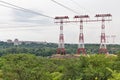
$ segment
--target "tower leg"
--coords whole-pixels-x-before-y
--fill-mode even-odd
[[[77,50],[77,54],[83,53],[81,54],[86,55],[86,51],[85,48],[78,48]]]
[[[103,54],[101,53],[105,54],[109,54],[107,49],[103,48],[100,48],[99,51],[99,53]]]
[[[57,54],[65,55],[66,53],[64,48],[58,48],[57,50]]]

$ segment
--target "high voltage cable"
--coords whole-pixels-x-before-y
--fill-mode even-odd
[[[18,27],[16,24],[15,26],[0,27],[0,28],[2,28],[0,29],[1,30],[1,29],[4,30],[4,29],[15,29],[16,30],[16,29],[26,29],[26,30],[31,29],[31,30],[38,29],[38,26],[39,28],[45,28],[45,27],[39,27],[40,25],[28,25],[28,26],[23,26],[21,25],[21,26],[19,25]],[[21,27],[22,26],[22,27]],[[48,28],[48,27],[47,28]]]
[[[45,25],[40,24],[42,25],[34,25],[22,24],[16,24],[18,25],[14,24],[4,23],[0,23],[0,25],[2,25],[2,27],[0,27],[0,30],[2,28],[17,28],[21,27],[26,28],[39,28],[37,27],[42,28],[44,28],[42,27],[47,28],[47,26]],[[49,24],[49,26],[50,26],[50,25]],[[7,26],[8,27],[6,27],[6,26]]]
[[[27,26],[20,25],[14,25],[16,26],[12,25],[8,27],[11,28],[15,28],[19,27],[17,28],[21,27],[19,26],[28,28],[32,27],[36,28],[34,27],[40,27],[42,25],[25,25]],[[0,27],[1,28],[7,28],[9,24],[8,23],[7,27]],[[5,26],[7,25],[2,25]]]
[[[54,18],[47,15],[45,15],[41,13],[33,11],[34,10],[26,9],[24,8],[13,4],[0,0],[0,2],[6,4],[10,6],[8,6],[0,4],[2,6],[14,9],[22,11],[27,12],[38,15],[50,18],[54,19]],[[11,8],[11,6],[12,6],[12,7]]]
[[[76,14],[81,14],[68,7],[54,0],[50,0],[53,2],[69,10],[70,11],[71,11]]]
[[[85,10],[90,13],[92,12],[80,5],[80,4],[73,0],[69,0],[78,6],[79,7]]]
[[[17,26],[7,27],[9,26],[5,27],[0,27],[1,29],[0,30],[3,30],[7,28],[8,29],[16,29],[14,30],[18,29],[22,29],[29,30],[30,29],[31,30],[38,29],[38,27],[41,28],[46,28],[44,27],[39,27],[39,25],[33,25],[29,26],[25,26],[19,27],[21,26]],[[48,27],[47,26],[47,28],[48,28]]]
[[[2,4],[0,4],[0,6],[1,6],[14,9],[16,10],[20,10],[19,9],[9,6]]]

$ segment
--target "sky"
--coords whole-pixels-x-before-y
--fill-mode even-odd
[[[64,5],[77,12],[78,14],[75,13],[55,3],[51,0],[3,0],[6,2],[22,7],[28,9],[47,15],[51,17],[62,16],[69,16],[69,20],[75,20],[72,18],[76,15],[89,15],[90,17],[90,19],[96,19],[94,16],[97,14],[108,14],[108,13],[112,14],[112,21],[110,22],[106,22],[106,26],[105,31],[106,31],[106,35],[110,36],[109,41],[108,45],[109,44],[120,44],[120,20],[120,11],[119,9],[120,5],[120,1],[118,0],[54,0]],[[4,5],[9,6],[5,4],[0,2],[0,40],[3,41],[7,41],[5,40],[10,39],[15,40],[13,39],[17,38],[22,41],[44,41],[58,43],[59,39],[59,24],[53,23],[56,21],[53,19],[49,18],[38,15],[32,13],[21,11],[3,6]],[[93,22],[91,23],[84,23],[84,42],[87,43],[100,43],[101,26],[101,22]],[[79,35],[79,23],[70,23],[68,24],[64,24],[64,38],[65,43],[78,43]],[[113,43],[113,39],[111,36],[114,35],[116,36],[115,41],[115,43]]]

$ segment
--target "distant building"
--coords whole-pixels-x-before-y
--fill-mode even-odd
[[[22,45],[22,43],[26,44],[30,44],[34,43],[39,44],[47,44],[46,40],[45,42],[37,41],[19,41]]]
[[[15,45],[28,44],[33,44],[31,43],[40,44],[47,44],[47,42],[45,41],[19,41],[17,38],[12,41],[11,39],[9,39],[7,41],[7,43],[13,43]]]
[[[11,39],[9,39],[8,38],[7,43],[13,43]]]
[[[17,39],[14,40],[14,45],[20,45],[22,43]]]

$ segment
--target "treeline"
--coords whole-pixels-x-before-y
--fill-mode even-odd
[[[45,44],[43,43],[39,44],[35,43],[27,44],[24,43],[20,45],[16,46],[13,45],[15,44],[3,42],[0,42],[0,56],[8,54],[13,54],[26,53],[35,54],[37,56],[41,56],[46,57],[47,56],[51,56],[51,55],[56,53],[57,45],[58,44],[49,43]]]
[[[0,80],[120,80],[120,54],[116,55],[118,56],[101,55],[97,55],[81,56],[79,58],[69,59],[54,59],[43,57],[36,56],[31,54],[7,54],[9,55],[5,55],[1,57],[0,58]]]
[[[58,44],[54,43],[39,43],[41,44],[34,43],[28,44],[22,43],[21,45],[15,46],[13,45],[15,44],[3,42],[0,42],[0,56],[11,53],[14,54],[22,53],[26,53],[35,54],[37,56],[44,56],[42,57],[51,56],[53,54],[55,54],[58,46]],[[90,54],[98,53],[99,45],[100,44],[85,44],[86,50],[87,53]],[[69,54],[75,54],[77,49],[77,44],[65,44],[66,52]],[[109,52],[113,54],[118,53],[119,50],[120,52],[120,45],[107,45],[108,49]]]

